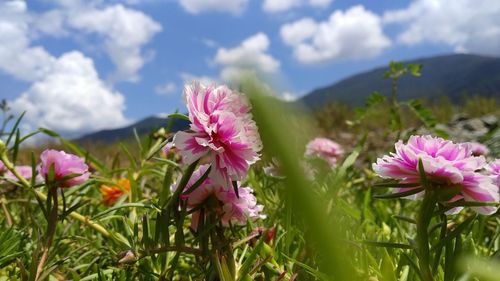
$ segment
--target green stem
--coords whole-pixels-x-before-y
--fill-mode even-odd
[[[416,239],[417,245],[417,251],[420,269],[423,275],[424,281],[433,281],[434,279],[433,275],[431,271],[430,260],[430,253],[429,244],[428,229],[436,203],[435,195],[433,191],[428,188],[425,192],[424,196],[417,219],[417,235]]]
[[[52,245],[53,240],[56,230],[58,219],[58,208],[57,188],[49,185],[49,195],[46,201],[53,201],[47,205],[52,205],[50,210],[50,214],[47,221],[47,228],[45,245],[43,249],[42,255],[38,264],[37,269],[35,280],[39,280],[41,274],[44,266],[47,260],[50,248]]]

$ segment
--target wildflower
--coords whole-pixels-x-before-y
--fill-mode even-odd
[[[323,159],[328,162],[330,166],[335,167],[337,162],[344,152],[341,146],[337,143],[329,139],[325,138],[315,138],[306,145],[306,150],[305,155],[309,157],[317,157]]]
[[[495,160],[486,166],[486,170],[487,174],[488,175],[496,182],[497,186],[499,186],[500,188],[500,159],[495,159]]]
[[[21,165],[23,166],[16,166],[15,169],[22,177],[29,181],[32,177],[33,175],[33,171],[31,166],[27,166]],[[7,179],[13,181],[18,181],[18,179],[12,172],[8,171],[7,171],[4,176]],[[40,175],[36,175],[35,180],[37,182],[42,182],[43,180],[41,176]]]
[[[225,86],[205,86],[198,83],[194,83],[185,87],[184,93],[189,113],[189,118],[191,122],[190,131],[177,133],[174,138],[175,145],[180,151],[186,164],[190,164],[204,156],[208,155],[213,166],[209,176],[225,188],[231,186],[230,182],[243,179],[247,173],[250,165],[260,159],[259,152],[262,146],[256,125],[250,112],[251,107],[245,97],[241,94],[231,90]]]
[[[432,185],[441,189],[452,188],[457,188],[460,192],[450,200],[454,201],[463,199],[467,201],[490,202],[499,202],[498,186],[495,185],[490,178],[477,172],[484,167],[486,163],[484,157],[480,156],[473,156],[470,144],[462,143],[457,144],[443,139],[426,135],[428,136],[411,136],[406,145],[402,141],[398,141],[395,145],[396,152],[378,159],[373,165],[374,171],[381,177],[399,180],[400,183],[420,183],[419,169],[418,168],[419,158],[422,162],[426,177]],[[472,207],[477,212],[483,214],[491,214],[496,212],[497,207]],[[399,188],[396,192],[406,191],[414,188]]]
[[[285,178],[285,177],[281,169],[279,162],[276,158],[272,158],[268,165],[262,168],[264,172],[267,176],[281,179]]]
[[[88,168],[83,159],[75,155],[67,153],[63,151],[51,150],[44,150],[41,155],[41,164],[38,169],[40,175],[44,177],[46,181],[52,180],[59,183],[59,187],[69,187],[81,184],[89,179],[90,173],[88,172]],[[54,170],[54,178],[49,180],[49,172],[52,166]]]
[[[490,152],[489,151],[488,147],[480,143],[476,142],[470,142],[466,143],[470,146],[471,151],[474,156],[486,155]]]
[[[265,218],[259,213],[263,210],[263,205],[258,205],[252,189],[248,187],[238,187],[238,197],[233,188],[228,189],[220,185],[211,179],[207,178],[197,188],[187,195],[182,195],[181,198],[186,204],[188,210],[203,207],[207,210],[212,209],[221,221],[223,226],[229,226],[230,224],[241,225],[245,225],[248,219],[255,220],[259,218]],[[209,165],[201,165],[193,174],[185,189],[187,190],[206,173]],[[197,230],[201,214],[201,210],[197,210],[192,215],[191,229]],[[215,206],[208,204],[211,200],[215,202]],[[173,185],[173,190],[177,187]]]
[[[103,197],[102,203],[106,205],[112,205],[122,196],[129,193],[131,188],[129,179],[124,178],[120,178],[116,183],[116,185],[108,186],[110,185],[101,185],[100,190],[100,192]]]

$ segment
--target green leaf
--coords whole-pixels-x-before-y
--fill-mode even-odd
[[[174,118],[181,119],[189,121],[189,117],[186,115],[179,113],[174,113],[169,115],[168,114],[168,118]]]
[[[207,179],[212,168],[212,166],[209,166],[205,173],[190,187],[184,193],[183,191],[183,195],[187,195],[194,191],[197,188]]]
[[[425,188],[415,188],[407,191],[391,193],[387,194],[383,194],[373,195],[374,198],[381,199],[391,199],[405,197],[419,193],[425,190],[423,189]]]
[[[94,220],[98,220],[97,219],[101,218],[106,215],[117,210],[125,208],[139,208],[154,209],[154,206],[149,204],[139,203],[128,203],[110,208],[104,211],[99,213],[91,218]]]
[[[6,143],[5,141],[5,145],[7,148],[12,138],[16,132],[20,123],[24,116],[26,112],[26,111],[20,115],[14,124],[11,131],[8,136]]]
[[[42,128],[37,129],[42,133],[45,134],[51,137],[60,137],[60,135],[54,131],[44,128],[40,127]]]
[[[433,128],[436,126],[437,122],[436,118],[434,116],[431,111],[423,106],[420,100],[412,99],[414,100],[411,100],[406,103],[410,108],[416,115],[424,124],[425,126],[429,128]]]
[[[421,76],[421,72],[422,66],[421,64],[409,64],[408,63],[407,68],[411,75],[418,77]]]
[[[262,235],[253,250],[248,256],[240,268],[238,272],[237,276],[239,276],[239,281],[242,281],[242,277],[244,277],[249,274],[251,269],[259,255],[260,251],[262,250],[266,235]]]
[[[362,241],[361,243],[365,244],[366,245],[378,247],[389,248],[410,249],[415,249],[410,245],[406,244],[389,242],[371,241]]]
[[[439,249],[444,246],[447,242],[461,235],[464,231],[477,216],[473,215],[468,218],[456,227],[452,231],[447,234],[445,238],[438,241],[432,248],[434,250]]]
[[[378,104],[380,104],[386,101],[386,97],[379,92],[377,91],[374,92],[366,98],[365,99],[365,106],[368,108]]]

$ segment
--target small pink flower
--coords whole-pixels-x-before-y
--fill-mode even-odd
[[[325,138],[315,138],[306,145],[306,150],[305,155],[309,157],[317,157],[326,160],[330,166],[335,167],[337,162],[344,152],[341,146],[337,143],[329,139]]]
[[[63,151],[49,150],[44,150],[41,155],[41,164],[39,167],[39,174],[43,176],[47,182],[50,168],[53,165],[55,174],[54,181],[64,181],[60,183],[60,187],[69,187],[81,184],[88,180],[90,175],[88,168],[83,159],[75,155],[67,153]],[[65,180],[63,178],[74,175],[76,176]]]
[[[495,159],[495,160],[486,166],[486,170],[487,174],[488,175],[495,181],[497,186],[500,188],[500,159]]]
[[[460,194],[450,201],[455,201],[463,198],[466,201],[491,202],[499,202],[499,197],[498,188],[489,177],[478,173],[477,171],[483,168],[486,163],[485,159],[481,156],[477,157],[472,154],[471,146],[467,143],[457,144],[443,139],[430,136],[411,136],[406,145],[401,140],[395,144],[396,152],[378,159],[373,165],[373,169],[379,176],[398,180],[402,183],[419,183],[420,179],[418,167],[419,158],[422,160],[423,168],[427,178],[433,184],[442,188],[451,187],[460,187]],[[481,207],[472,209],[482,214],[491,214],[496,212],[497,207]],[[409,188],[401,188],[395,192],[399,192],[409,190]]]
[[[203,206],[211,196],[217,202],[217,206],[215,210],[221,221],[224,226],[229,226],[230,223],[236,225],[245,225],[248,219],[253,220],[266,217],[260,214],[264,206],[258,204],[251,188],[245,187],[238,187],[238,192],[239,198],[235,193],[233,188],[226,188],[219,185],[208,177],[203,183],[188,195],[181,195],[181,199],[185,201],[189,210]],[[188,190],[207,170],[210,165],[201,165],[193,174],[185,189]],[[196,230],[200,219],[201,211],[197,211],[192,214],[191,228]],[[171,188],[176,190],[176,185]]]
[[[486,155],[490,152],[489,151],[488,147],[480,143],[476,142],[468,142],[467,144],[469,145],[473,155],[475,156]]]
[[[191,122],[190,131],[177,133],[174,138],[175,145],[180,151],[186,164],[190,164],[206,155],[210,157],[212,165],[210,177],[225,187],[231,187],[230,182],[243,179],[246,175],[250,165],[260,159],[259,152],[262,146],[256,124],[252,119],[249,103],[243,95],[224,86],[211,86],[207,87],[198,83],[194,83],[185,87],[184,92]]]
[[[31,166],[16,166],[15,169],[21,176],[27,180],[31,180],[33,174]],[[8,171],[7,171],[4,176],[7,179],[15,182],[19,180],[18,179],[12,172]],[[36,183],[37,182],[42,182],[43,180],[41,176],[37,174],[35,178]]]

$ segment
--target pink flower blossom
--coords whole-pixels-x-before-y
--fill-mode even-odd
[[[33,174],[31,166],[27,166],[21,165],[23,166],[16,166],[15,169],[21,176],[27,180],[31,180]],[[19,180],[18,179],[12,172],[8,171],[7,171],[4,176],[7,179],[15,182]],[[35,178],[36,183],[37,182],[42,182],[43,180],[41,176],[37,174]]]
[[[488,147],[480,143],[476,142],[470,142],[466,143],[470,146],[471,151],[474,156],[486,155],[490,152],[489,151]]]
[[[483,156],[473,156],[471,146],[466,143],[457,144],[443,139],[426,135],[428,136],[411,136],[406,145],[400,140],[395,145],[396,152],[378,159],[373,165],[373,169],[379,176],[398,180],[402,183],[419,183],[420,179],[418,168],[419,159],[422,160],[423,168],[427,178],[433,184],[442,188],[451,187],[460,187],[460,193],[452,201],[463,199],[467,201],[490,202],[499,202],[498,186],[495,185],[490,178],[477,172],[485,166],[486,162]],[[473,209],[482,214],[491,214],[496,212],[497,207],[478,207]],[[409,190],[409,188],[402,188],[395,191],[398,192]]]
[[[198,83],[194,83],[185,87],[184,93],[189,113],[189,118],[191,122],[190,131],[177,133],[174,138],[175,145],[180,151],[186,164],[190,164],[208,154],[212,165],[210,177],[225,187],[231,187],[230,182],[243,179],[247,173],[250,165],[260,159],[259,152],[262,146],[257,127],[250,112],[251,108],[246,98],[241,94],[231,90],[225,86],[205,86]]]
[[[251,188],[245,187],[238,187],[238,191],[239,199],[233,188],[226,188],[221,186],[208,177],[202,184],[189,194],[185,195],[181,195],[181,199],[185,200],[188,210],[204,206],[208,207],[206,204],[211,196],[217,204],[214,210],[224,226],[229,226],[230,223],[234,225],[245,225],[248,219],[253,220],[266,217],[260,214],[264,206],[258,204]],[[206,173],[209,165],[201,165],[192,175],[185,189],[187,190]],[[191,227],[196,231],[200,219],[201,211],[197,211],[192,214]],[[171,188],[176,190],[176,185]]]
[[[39,174],[43,176],[46,180],[48,179],[50,167],[53,166],[55,174],[53,179],[56,181],[64,181],[60,183],[60,187],[69,187],[81,184],[86,181],[87,181],[90,175],[88,168],[83,159],[75,155],[67,153],[63,151],[49,150],[44,150],[41,155],[41,164],[39,167]],[[77,175],[65,180],[64,179],[65,177]]]
[[[497,186],[499,186],[500,188],[500,159],[495,159],[495,160],[486,166],[486,170],[487,174],[488,175],[496,182]]]
[[[325,138],[315,138],[306,145],[306,150],[305,155],[309,157],[317,157],[326,160],[332,167],[336,166],[337,162],[344,152],[341,146],[337,143],[329,139]]]

